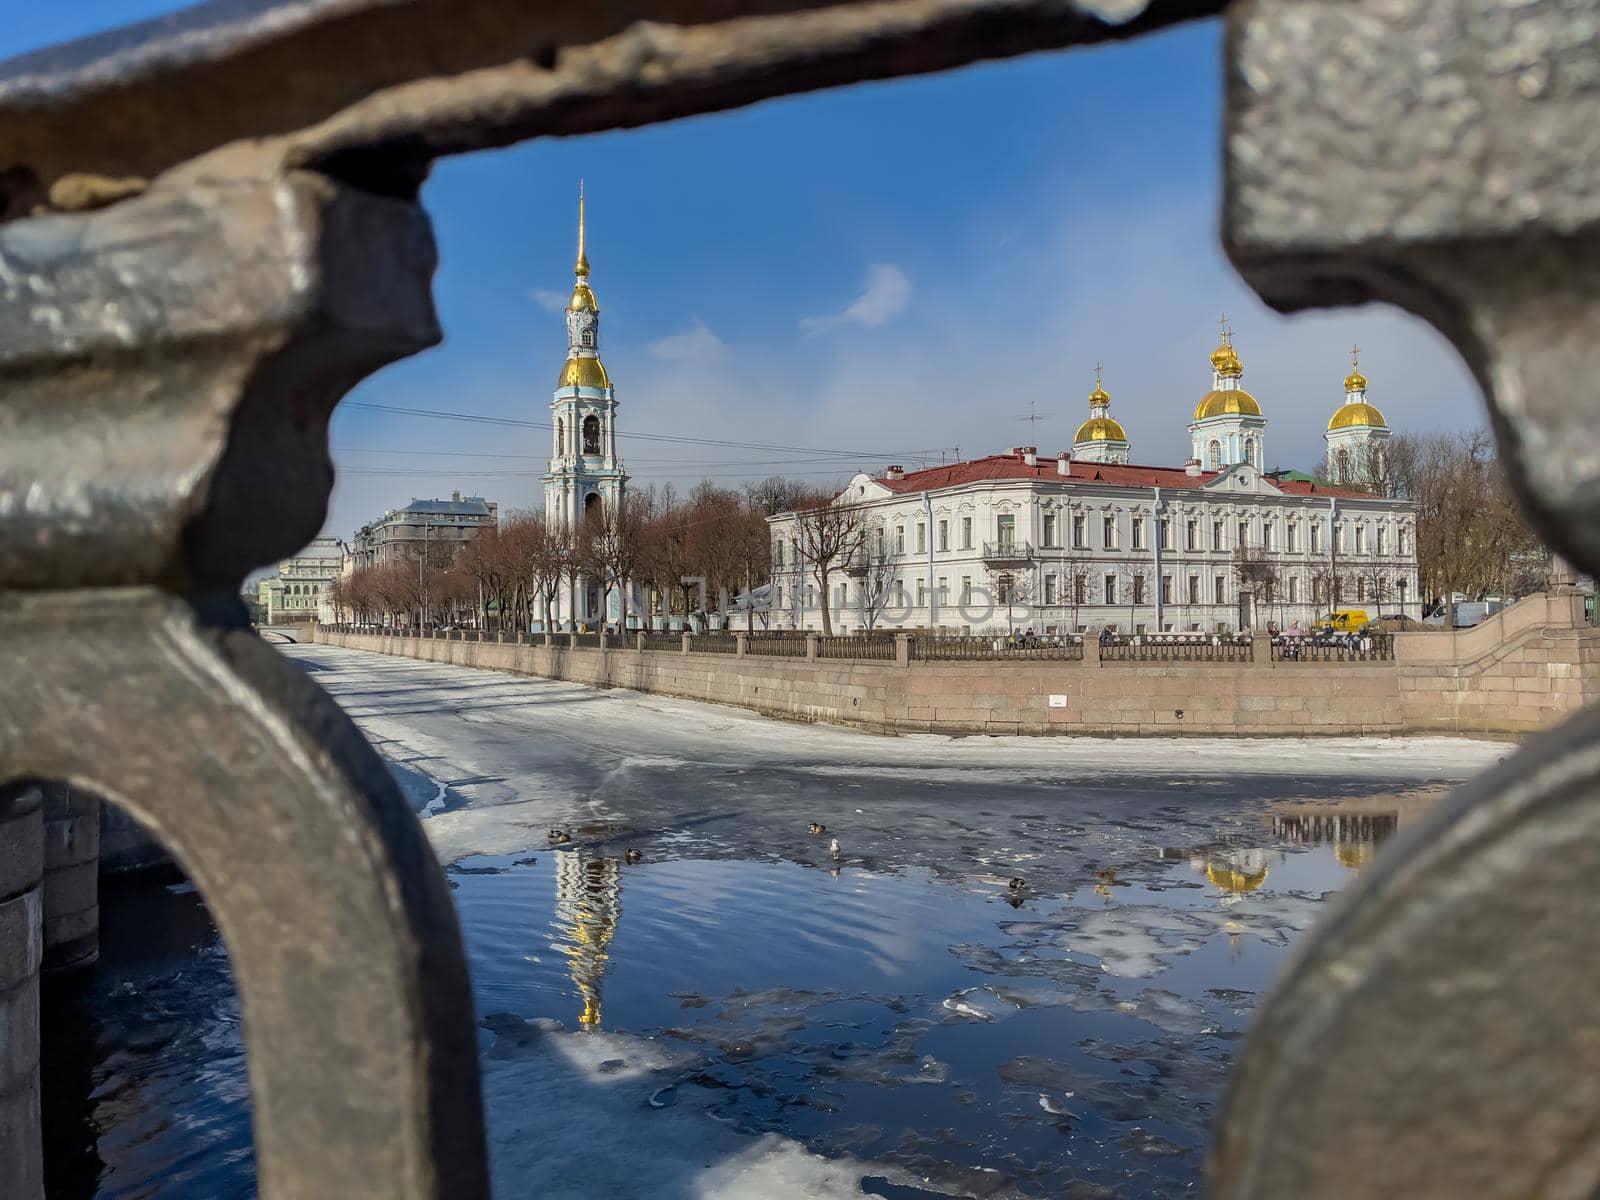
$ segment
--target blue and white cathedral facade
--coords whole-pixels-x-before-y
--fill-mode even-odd
[[[580,186],[578,236],[573,289],[566,310],[568,352],[550,403],[553,450],[543,479],[547,521],[552,529],[574,530],[588,517],[595,516],[621,502],[628,478],[616,450],[616,394],[600,356],[600,308],[589,281],[590,267],[586,252],[585,202]],[[558,621],[593,624],[606,619],[608,604],[595,581],[579,579],[575,588],[570,580],[559,587],[555,615]]]

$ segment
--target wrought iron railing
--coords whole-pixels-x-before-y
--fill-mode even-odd
[[[774,634],[750,639],[746,655],[784,657],[805,657],[807,653],[806,638],[802,635],[790,635],[786,636]]]
[[[819,637],[817,653],[820,659],[850,659],[868,661],[894,661],[896,657],[896,636],[892,634],[862,634]]]
[[[729,654],[736,653],[737,641],[734,635],[722,632],[692,634],[689,648],[691,652]]]
[[[912,657],[924,661],[1003,660],[1081,660],[1083,656],[1082,641],[1074,635],[1035,637],[1020,635],[995,634],[991,635],[935,636],[919,635],[913,640]]]
[[[1330,637],[1275,637],[1272,641],[1272,657],[1275,662],[1294,663],[1362,663],[1391,662],[1395,660],[1395,639],[1392,633],[1375,632],[1367,634],[1335,635]]]
[[[1189,640],[1136,638],[1100,642],[1100,656],[1102,662],[1253,662],[1253,644],[1251,639],[1217,638]]]

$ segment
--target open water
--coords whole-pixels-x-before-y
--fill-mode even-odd
[[[597,1111],[581,1146],[563,1142],[560,1112],[534,1131],[535,1154],[624,1153],[629,1130],[656,1119],[711,1123],[744,1136],[777,1133],[813,1154],[857,1164],[850,1191],[880,1195],[1159,1197],[1200,1194],[1205,1144],[1241,1034],[1298,937],[1419,806],[1417,795],[1325,805],[1254,800],[1217,812],[1213,834],[1197,838],[1192,820],[1165,846],[1157,816],[1145,821],[1147,853],[1087,871],[1073,888],[1012,895],[1004,879],[829,860],[822,843],[807,859],[698,854],[696,844],[609,827],[582,831],[571,848],[463,860],[447,868],[469,947],[487,1071],[532,1039],[627,1037],[606,1069],[646,1042],[659,1054],[640,1093],[609,1094],[602,1072],[577,1076],[559,1106]],[[225,951],[190,885],[146,882],[106,896],[103,962],[87,981],[47,996],[51,1142],[47,1167],[51,1198],[234,1197],[255,1191],[241,1029]],[[515,1086],[489,1089],[491,1143],[530,1137]],[[520,1155],[496,1150],[497,1194],[519,1196]],[[1041,816],[1041,836],[1092,844],[1098,831]],[[596,1128],[615,1129],[619,1146],[594,1145]],[[612,1187],[577,1186],[569,1194],[616,1194]],[[643,848],[643,862],[625,863],[627,846]]]

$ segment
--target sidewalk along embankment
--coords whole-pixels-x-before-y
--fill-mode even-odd
[[[579,646],[566,635],[518,640],[458,633],[422,637],[317,629],[315,642],[442,663],[733,705],[786,719],[844,724],[884,733],[1309,736],[1392,735],[1447,732],[1515,736],[1553,725],[1600,691],[1600,632],[1583,625],[1580,597],[1540,595],[1523,600],[1470,631],[1394,635],[1394,658],[1378,661],[1286,661],[1260,636],[1245,661],[1135,661],[1104,659],[1092,639],[1085,642],[1082,660],[1020,660],[1002,655],[978,661],[923,661],[902,645],[897,661],[861,661],[817,657],[814,637],[804,658],[750,653],[742,636],[736,652],[710,653],[654,641],[649,649],[631,635],[616,646]]]

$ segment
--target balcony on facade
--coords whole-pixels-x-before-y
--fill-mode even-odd
[[[1035,552],[1031,542],[1002,539],[998,541],[984,541],[982,551],[982,557],[985,565],[998,566],[1024,564],[1033,560]]]

